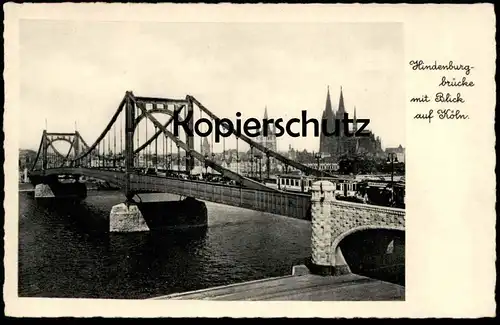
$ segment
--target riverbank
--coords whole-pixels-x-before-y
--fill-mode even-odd
[[[175,294],[154,298],[154,300],[211,300],[234,301],[405,301],[405,287],[353,274],[338,276],[321,276],[309,274],[304,274],[271,278],[189,292]]]
[[[33,192],[34,190],[34,186],[30,183],[19,183],[19,192]]]

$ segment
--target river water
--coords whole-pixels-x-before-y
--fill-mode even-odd
[[[19,193],[19,297],[102,298],[133,299],[145,298],[282,275],[290,275],[292,266],[303,263],[310,255],[311,222],[207,202],[209,216],[207,230],[197,230],[158,233],[116,234],[103,233],[102,226],[97,220],[102,220],[108,216],[112,206],[124,201],[123,194],[114,191],[104,192],[89,191],[88,196],[82,203],[75,205],[64,205],[54,202],[36,203],[31,193]],[[149,194],[143,196],[143,200],[177,199],[180,197],[167,194]]]

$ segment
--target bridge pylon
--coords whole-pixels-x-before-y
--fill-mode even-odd
[[[194,138],[193,134],[194,126],[193,118],[190,118],[188,122],[187,126],[190,131],[191,135],[187,134],[186,135],[186,144],[189,150],[187,155],[186,153],[186,171],[190,173],[194,168],[195,164],[194,158],[189,152],[194,149]],[[192,116],[193,114],[193,102],[192,100],[189,96],[187,99],[187,116]]]
[[[131,190],[131,176],[134,171],[134,147],[133,142],[135,127],[135,109],[134,104],[131,97],[133,95],[131,91],[126,92],[125,113],[125,167],[125,194],[128,202],[132,199]]]
[[[48,164],[48,155],[47,157],[48,146],[47,131],[45,130],[43,131],[42,140],[42,170],[46,171]],[[36,165],[37,159],[35,159],[34,166]]]

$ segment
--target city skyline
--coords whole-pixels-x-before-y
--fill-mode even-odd
[[[21,25],[21,108],[30,118],[20,140],[20,148],[36,150],[47,118],[48,132],[72,132],[75,128],[74,121],[78,122],[78,130],[89,144],[95,140],[109,121],[125,91],[132,90],[135,95],[176,98],[183,98],[188,94],[194,96],[220,117],[227,117],[234,120],[235,112],[240,111],[243,119],[252,117],[262,119],[266,106],[269,118],[298,119],[302,110],[308,110],[308,117],[320,119],[324,109],[327,87],[330,87],[333,108],[337,109],[340,90],[342,86],[346,111],[351,115],[355,105],[357,117],[371,119],[369,129],[381,137],[383,148],[405,145],[405,116],[403,92],[402,32],[398,24],[192,24],[23,21]],[[319,137],[295,138],[284,136],[277,139],[278,151],[286,151],[290,144],[296,150],[319,151]],[[227,139],[226,147],[235,149],[235,139]],[[176,27],[184,29],[182,35],[175,34]],[[215,152],[223,151],[220,144],[213,147]]]

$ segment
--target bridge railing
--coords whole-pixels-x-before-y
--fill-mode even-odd
[[[259,190],[214,183],[195,181],[187,181],[179,179],[165,178],[143,175],[133,175],[131,178],[131,186],[134,191],[150,190],[175,194],[193,197],[202,200],[276,214],[301,219],[307,219],[310,205],[310,196],[306,195],[282,192]]]
[[[187,181],[182,179],[170,178],[158,176],[154,176],[131,174],[130,178],[131,190],[136,193],[145,192],[156,192],[176,194],[187,197],[189,196],[201,200],[244,208],[286,216],[299,219],[309,219],[310,195],[298,193],[293,193],[277,191],[272,189],[266,190],[245,188],[232,185],[212,183],[208,182],[192,180]],[[46,175],[68,174],[83,175],[103,180],[111,184],[124,188],[126,181],[126,177],[125,173],[108,170],[88,168],[76,168],[66,167],[57,169],[50,169],[43,172]]]

